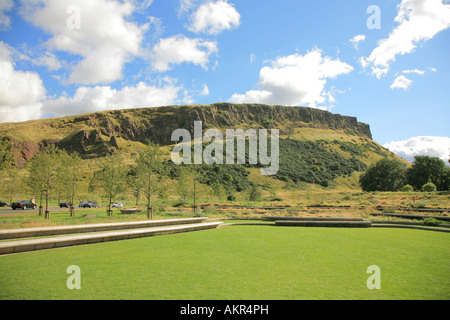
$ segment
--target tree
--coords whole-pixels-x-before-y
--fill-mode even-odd
[[[70,155],[66,154],[62,156],[62,167],[59,173],[60,179],[62,183],[63,187],[67,194],[70,200],[70,214],[73,218],[74,214],[75,207],[74,203],[77,186],[78,179],[81,171],[81,159],[76,151]]]
[[[164,172],[163,159],[164,152],[158,145],[148,141],[148,144],[144,150],[140,152],[139,158],[136,161],[135,168],[137,176],[142,180],[144,194],[147,200],[147,216],[149,219],[153,219],[152,196],[157,193],[158,189],[164,179],[163,170]]]
[[[15,165],[15,161],[14,156],[12,152],[12,148],[13,144],[9,139],[2,139],[4,140],[0,140],[0,175],[2,170],[6,170],[10,168]]]
[[[135,198],[135,202],[136,206],[138,206],[140,197],[144,186],[143,181],[140,176],[138,171],[138,167],[136,166],[132,166],[130,170],[129,170],[127,174],[126,179],[128,185],[131,189],[132,193]]]
[[[436,157],[424,156],[415,156],[414,161],[412,165],[408,170],[406,174],[408,183],[413,186],[417,190],[421,190],[422,186],[429,182],[431,182],[437,186],[437,190],[449,190],[450,174],[450,170],[445,164],[442,160]]]
[[[247,199],[250,201],[259,201],[261,198],[262,193],[260,188],[255,184],[251,184],[251,185],[248,190]]]
[[[46,205],[45,216],[46,220],[50,218],[49,207],[49,201],[50,193],[53,189],[58,178],[58,173],[62,166],[62,159],[66,153],[65,151],[59,149],[52,144],[34,156],[30,163],[29,176],[29,181],[32,181],[32,190],[45,195]]]
[[[25,190],[27,188],[27,184],[25,183],[23,178],[18,168],[13,166],[8,169],[4,169],[3,176],[1,182],[1,192],[3,192],[9,196],[9,202],[12,203],[15,194],[19,194],[17,193],[21,190]]]
[[[191,185],[192,187],[194,183],[193,174],[191,177],[191,171],[190,167],[182,165],[180,165],[179,168],[177,180],[178,186],[178,191],[180,199],[181,200],[185,201],[193,195],[193,193],[191,190]]]
[[[374,165],[368,168],[368,170],[360,176],[359,182],[361,187],[364,191],[398,191],[405,183],[406,164],[394,159],[383,158]]]
[[[101,164],[101,170],[96,173],[95,178],[99,180],[101,187],[103,188],[105,197],[108,199],[108,205],[107,214],[108,216],[112,215],[112,211],[111,206],[113,198],[125,190],[126,182],[126,169],[121,160],[119,156],[115,156],[107,155],[103,160]]]
[[[4,140],[0,140],[0,181],[4,179],[7,175],[9,170],[15,167],[15,161],[14,156],[12,152],[12,148],[13,144],[9,139],[2,139]]]

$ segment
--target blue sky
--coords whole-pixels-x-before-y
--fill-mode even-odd
[[[0,122],[18,121],[122,108],[188,104],[208,104],[219,102],[259,103],[314,107],[345,115],[353,116],[370,125],[374,140],[409,160],[416,154],[427,154],[448,159],[450,152],[449,123],[450,113],[450,61],[450,3],[440,0],[348,0],[344,1],[324,0],[309,1],[289,0],[145,0],[0,0]]]

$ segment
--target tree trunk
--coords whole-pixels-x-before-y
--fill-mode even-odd
[[[49,210],[49,189],[47,186],[46,193],[46,202],[45,219],[47,219],[47,221],[50,217]]]
[[[147,210],[147,218],[152,220],[153,218],[153,207],[151,205],[151,196],[149,193],[148,197]]]
[[[107,216],[112,216],[112,212],[111,207],[112,198],[110,196],[109,201],[107,212]]]
[[[196,176],[194,176],[194,204],[193,209],[195,215],[196,212]]]
[[[151,192],[152,194],[151,185],[151,172],[148,176],[147,194],[148,203],[147,204],[147,218],[152,220],[153,218],[153,209],[151,205]]]
[[[39,211],[39,216],[42,216],[43,212],[43,193],[41,189],[40,194],[40,198],[39,202],[40,200]]]
[[[74,195],[72,194],[70,202],[70,216],[73,217],[74,217],[74,212],[75,208],[74,203]]]

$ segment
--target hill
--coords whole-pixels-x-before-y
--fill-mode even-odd
[[[301,107],[271,106],[256,104],[241,104],[217,103],[208,105],[173,106],[116,110],[56,118],[52,118],[16,123],[0,123],[0,139],[10,139],[13,143],[13,151],[17,166],[21,167],[44,147],[53,144],[70,152],[76,151],[90,164],[86,171],[86,180],[95,166],[96,161],[108,154],[121,153],[131,162],[146,141],[150,140],[168,151],[172,148],[171,134],[175,129],[184,128],[193,133],[194,121],[201,120],[203,124],[203,130],[214,127],[224,132],[228,128],[239,129],[257,128],[280,129],[280,169],[277,175],[270,177],[258,177],[255,173],[257,165],[245,165],[245,174],[253,181],[262,185],[278,184],[272,179],[282,182],[285,187],[312,183],[327,188],[341,188],[358,189],[357,179],[362,171],[383,157],[397,157],[373,141],[369,125],[357,121],[355,117],[344,116],[316,109]],[[210,176],[214,166],[209,168],[204,168],[205,176]],[[242,167],[234,173],[242,176]],[[208,179],[203,180],[208,184]]]

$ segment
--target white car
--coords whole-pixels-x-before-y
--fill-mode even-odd
[[[120,202],[112,202],[111,206],[114,207],[118,208],[122,208],[123,206],[124,205]]]

